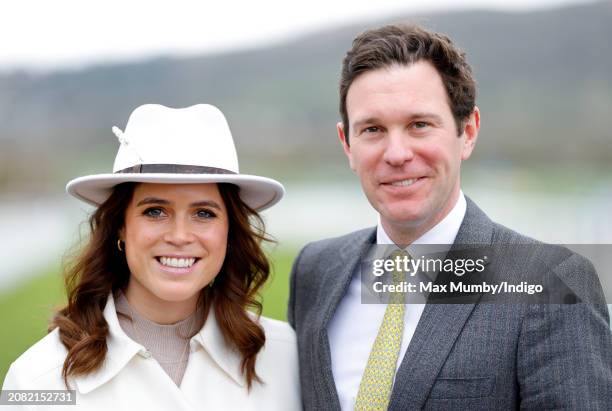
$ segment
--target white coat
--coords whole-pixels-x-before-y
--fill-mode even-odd
[[[102,410],[106,411],[137,410],[241,410],[299,410],[301,406],[296,337],[287,323],[261,317],[260,322],[267,336],[265,345],[257,356],[256,371],[264,383],[253,382],[251,390],[247,391],[245,379],[240,371],[241,356],[226,345],[212,310],[204,326],[190,341],[190,356],[180,387],[176,385],[144,347],[129,338],[119,326],[112,295],[108,299],[103,313],[109,327],[107,342],[108,351],[103,366],[95,372],[84,376],[68,379],[71,385],[76,391],[77,405],[49,406],[53,411]],[[62,390],[66,388],[61,377],[61,371],[67,352],[59,339],[59,331],[55,329],[20,356],[11,366],[4,381],[3,390]],[[37,406],[11,406],[7,409],[21,410],[46,408]]]

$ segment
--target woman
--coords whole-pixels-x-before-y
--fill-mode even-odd
[[[177,110],[158,105],[143,105],[133,112],[124,133],[114,126],[113,130],[121,142],[112,173],[78,178],[67,184],[68,193],[97,207],[90,219],[91,234],[89,242],[67,273],[68,305],[56,314],[48,334],[13,363],[5,379],[3,390],[75,390],[77,409],[216,410],[300,409],[296,343],[294,333],[287,324],[248,313],[247,308],[262,309],[254,297],[270,273],[268,262],[260,247],[265,232],[250,223],[262,223],[257,212],[279,201],[284,192],[281,184],[271,179],[239,174],[234,142],[223,114],[211,105],[199,105]]]

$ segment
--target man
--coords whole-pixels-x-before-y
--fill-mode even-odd
[[[340,83],[340,110],[342,121],[336,125],[340,142],[368,200],[380,215],[377,227],[306,245],[295,261],[292,273],[288,317],[298,336],[303,404],[306,410],[516,409],[521,408],[612,409],[612,341],[607,310],[596,274],[588,260],[561,247],[553,249],[492,222],[471,200],[463,195],[460,186],[460,164],[471,156],[478,136],[481,115],[475,104],[476,86],[464,54],[447,37],[414,26],[387,26],[358,35],[344,59]],[[509,269],[520,271],[519,263],[500,245],[526,244],[563,280],[591,302],[575,304],[485,304],[477,299],[458,304],[361,304],[360,263],[372,244],[393,244],[401,245],[434,244],[492,246],[502,251],[486,265],[489,275]]]

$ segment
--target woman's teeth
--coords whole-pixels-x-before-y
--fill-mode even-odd
[[[163,257],[159,257],[160,263],[165,266],[179,268],[187,268],[192,266],[195,262],[197,258],[179,258]]]

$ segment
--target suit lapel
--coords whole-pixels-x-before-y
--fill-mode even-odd
[[[375,236],[376,230],[373,228],[360,231],[355,235],[354,241],[349,241],[344,247],[339,250],[337,259],[325,272],[324,279],[326,291],[330,297],[323,308],[322,324],[322,328],[326,328],[340,302],[347,290],[353,274],[362,258],[369,250],[371,246],[375,243]]]
[[[347,290],[353,275],[361,258],[375,241],[375,228],[360,231],[338,251],[338,256],[325,272],[323,273],[320,314],[317,318],[317,323],[315,329],[319,331],[314,343],[315,360],[318,362],[323,378],[314,382],[317,386],[317,392],[323,394],[323,403],[326,409],[340,409],[340,404],[333,376],[331,361],[331,355],[327,327],[340,302]]]
[[[389,406],[389,410],[418,409],[422,408],[437,376],[453,346],[480,297],[476,295],[471,303],[463,304],[427,304],[425,308],[397,373]],[[466,197],[467,207],[465,216],[451,250],[456,250],[461,247],[490,245],[493,233],[493,224],[488,218],[470,199]]]

